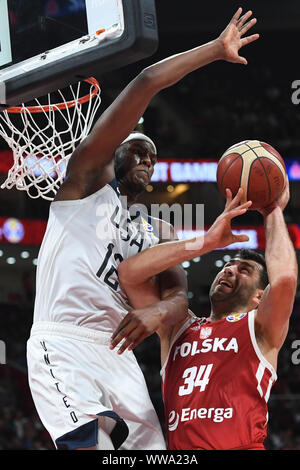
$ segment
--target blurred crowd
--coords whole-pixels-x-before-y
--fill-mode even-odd
[[[55,449],[48,433],[44,428],[35,410],[28,385],[26,369],[26,341],[29,335],[32,319],[32,309],[25,309],[13,304],[0,304],[1,324],[1,338],[6,344],[6,364],[0,365],[0,450],[48,450]],[[279,355],[278,370],[278,379],[272,390],[269,402],[269,414],[268,437],[265,443],[267,450],[300,450],[300,302],[296,302],[291,319],[289,334]],[[165,431],[163,406],[161,394],[160,361],[160,350],[158,337],[154,335],[145,340],[135,351],[136,355],[144,374],[153,403],[156,409],[164,431]]]
[[[293,92],[292,87],[292,75],[281,77],[263,63],[258,63],[253,67],[249,66],[246,71],[242,69],[235,69],[235,74],[229,73],[226,64],[224,68],[224,73],[221,80],[219,74],[223,68],[219,65],[192,73],[172,88],[163,91],[162,97],[170,108],[169,114],[162,113],[159,106],[150,108],[145,114],[145,127],[149,134],[155,136],[157,147],[163,157],[219,158],[226,149],[237,142],[249,139],[259,139],[272,145],[285,157],[295,157],[299,156],[300,140],[298,130],[300,119],[299,105],[292,101]],[[189,130],[184,130],[184,122],[188,123]]]

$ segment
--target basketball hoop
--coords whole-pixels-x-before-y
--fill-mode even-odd
[[[68,160],[80,142],[88,135],[101,102],[100,87],[96,79],[91,77],[79,82],[75,85],[70,85],[65,91],[59,90],[55,93],[49,93],[46,98],[47,102],[43,104],[36,98],[34,106],[28,106],[24,103],[20,106],[10,108],[0,112],[0,134],[5,140],[13,152],[14,165],[10,168],[6,181],[0,187],[10,189],[15,186],[19,190],[26,191],[30,197],[35,199],[39,197],[52,201],[64,179]],[[88,92],[81,97],[83,83],[90,88]]]

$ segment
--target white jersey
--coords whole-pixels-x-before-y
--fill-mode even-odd
[[[63,201],[54,201],[51,205],[46,232],[39,252],[36,283],[36,294],[34,314],[34,322],[52,322],[76,325],[109,333],[113,332],[130,308],[126,295],[119,285],[117,270],[121,261],[159,242],[154,228],[140,215],[133,217],[122,203],[116,180],[114,180],[95,193],[81,200]]]

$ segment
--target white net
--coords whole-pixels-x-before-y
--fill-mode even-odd
[[[26,191],[31,198],[41,198],[52,201],[64,179],[68,160],[80,142],[88,135],[93,123],[97,111],[101,103],[100,87],[96,79],[90,78],[69,87],[70,89],[47,95],[46,102],[42,104],[39,99],[35,99],[35,106],[27,106],[23,104],[19,107],[6,110],[0,112],[0,134],[12,150],[14,162],[8,173],[7,180],[1,185],[2,189],[15,187],[19,190]],[[88,93],[81,97],[83,84],[88,87]],[[59,102],[59,104],[53,104],[54,98]]]

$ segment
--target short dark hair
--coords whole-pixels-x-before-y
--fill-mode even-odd
[[[237,258],[247,260],[252,260],[256,262],[261,265],[263,269],[261,270],[260,275],[260,279],[259,286],[261,289],[265,289],[269,283],[269,282],[266,263],[264,256],[260,253],[254,250],[246,249],[242,249],[232,258]]]

